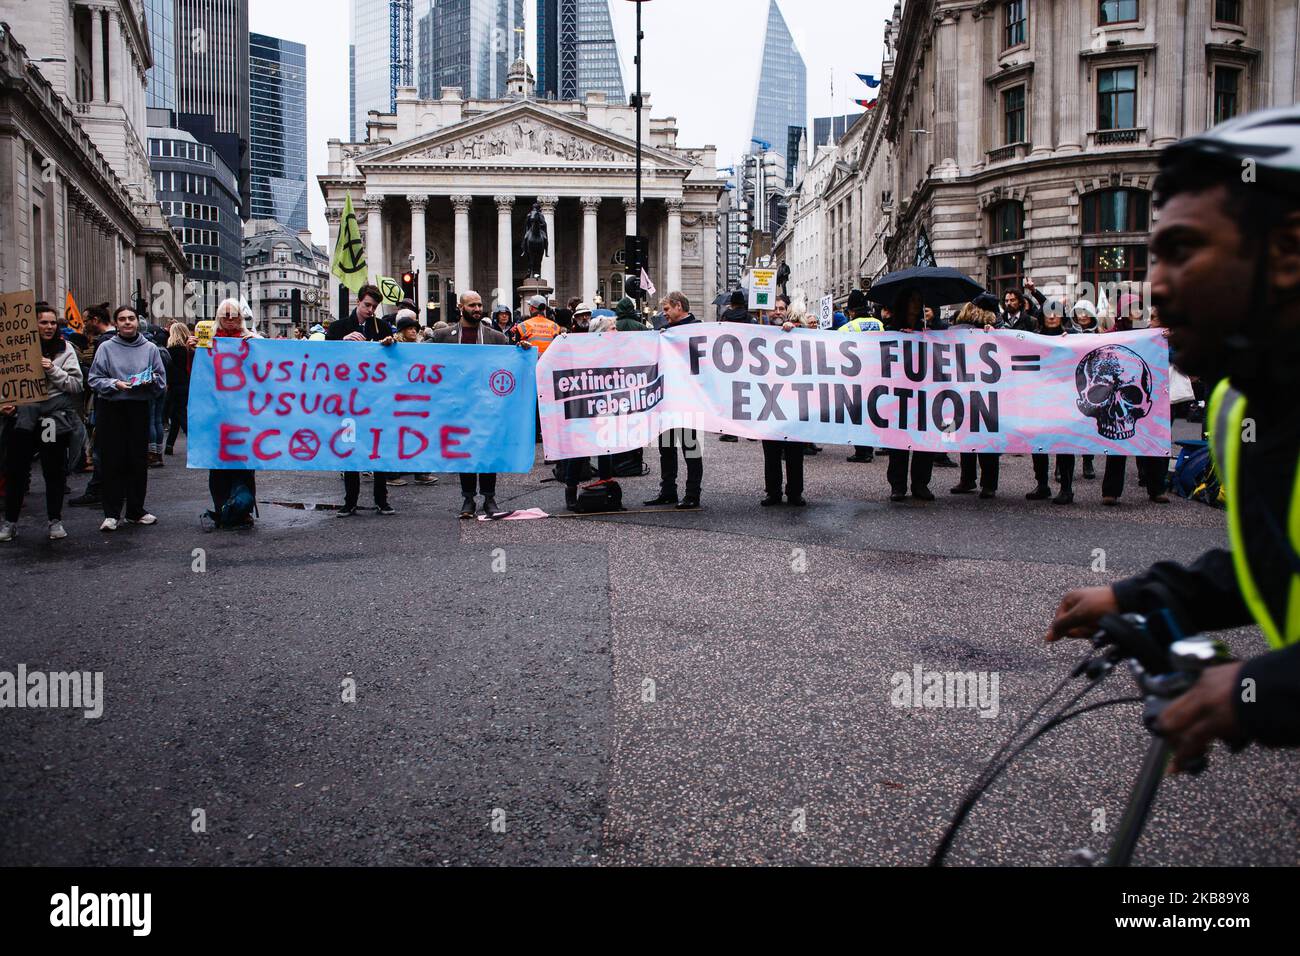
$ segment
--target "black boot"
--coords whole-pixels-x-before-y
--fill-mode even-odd
[[[644,501],[645,506],[675,505],[679,502],[675,490],[661,489],[659,495],[655,498]]]
[[[565,494],[565,498],[566,510],[573,512],[577,510],[578,496],[578,490],[576,485],[566,485]]]
[[[1049,486],[1045,484],[1039,484],[1035,490],[1025,495],[1027,500],[1045,500],[1052,497],[1051,491]]]
[[[494,517],[501,512],[493,496],[484,496],[483,511],[488,517]]]
[[[470,519],[474,518],[477,510],[474,496],[465,496],[463,500],[462,509],[459,516],[462,519]]]

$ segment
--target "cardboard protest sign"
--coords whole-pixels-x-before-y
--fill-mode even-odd
[[[47,396],[46,376],[43,367],[35,314],[35,298],[32,290],[0,294],[0,405],[22,405],[43,401]]]

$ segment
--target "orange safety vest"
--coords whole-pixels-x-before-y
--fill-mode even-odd
[[[520,342],[525,341],[537,349],[539,357],[544,354],[546,350],[554,339],[561,334],[561,329],[557,324],[543,316],[533,316],[520,322],[516,327],[516,334]]]

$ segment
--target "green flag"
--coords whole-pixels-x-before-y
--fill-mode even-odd
[[[401,285],[391,277],[379,276],[376,283],[385,301],[390,304],[397,304],[402,301],[403,293]]]
[[[355,295],[366,284],[367,272],[364,245],[361,239],[359,227],[350,194],[345,194],[345,204],[331,264],[331,272]]]

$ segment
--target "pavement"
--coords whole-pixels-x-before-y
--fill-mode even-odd
[[[101,534],[95,509],[65,508],[66,541],[44,540],[39,476],[16,541],[0,546],[0,574],[7,596],[0,669],[103,671],[105,704],[99,720],[66,710],[0,710],[0,865],[923,864],[981,766],[1083,652],[1041,641],[1056,602],[1067,588],[1115,580],[1162,558],[1189,560],[1225,540],[1223,512],[1177,499],[1167,507],[1147,503],[1132,467],[1121,506],[1101,506],[1099,482],[1077,481],[1074,506],[1024,500],[1033,483],[1029,458],[1005,456],[998,499],[947,495],[956,471],[935,470],[936,502],[889,503],[884,463],[847,463],[842,445],[807,459],[807,508],[762,508],[761,446],[706,437],[702,510],[488,522],[460,521],[457,476],[389,490],[397,516],[335,517],[343,485],[335,473],[261,473],[261,518],[253,531],[204,533],[206,473],[184,469],[180,454],[150,473],[149,507],[160,523]],[[1016,761],[973,812],[950,856],[953,864],[1061,864],[1082,847],[1104,852],[1148,742],[1132,703],[1100,710],[1060,728]],[[1167,780],[1136,856],[1143,865],[1300,863],[1300,800],[1295,755],[1252,748],[1235,757],[1217,748],[1204,775]],[[999,680],[995,709],[897,707],[897,691],[918,664],[923,671],[972,672]],[[548,479],[540,450],[532,474],[500,476],[501,506],[563,513],[563,488]],[[657,456],[649,451],[650,476],[622,481],[629,505],[656,494]],[[1264,649],[1257,630],[1227,635],[1239,656]],[[1117,671],[1094,696],[1131,697],[1132,680]]]

